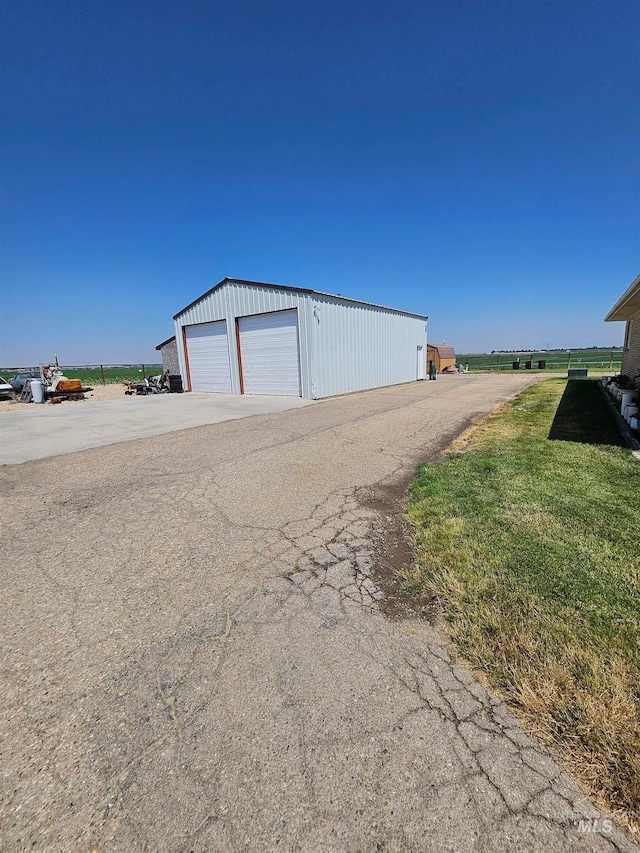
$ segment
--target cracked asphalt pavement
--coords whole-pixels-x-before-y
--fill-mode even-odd
[[[459,664],[435,629],[424,618],[390,619],[384,614],[384,574],[377,563],[383,539],[417,463],[435,457],[454,436],[535,379],[524,376],[459,376],[347,396],[279,414],[262,415],[2,468],[3,552],[1,830],[4,850],[124,851],[638,851],[632,839],[595,810],[547,752],[524,732],[515,717]]]

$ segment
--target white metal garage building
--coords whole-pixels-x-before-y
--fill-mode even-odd
[[[313,399],[424,379],[426,370],[426,316],[306,289],[226,278],[174,316],[181,375],[188,390],[243,394],[293,395]]]

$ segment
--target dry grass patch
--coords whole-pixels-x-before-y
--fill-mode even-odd
[[[408,593],[430,588],[445,602],[446,625],[459,651],[518,712],[528,728],[559,751],[595,801],[617,814],[626,824],[640,828],[640,466],[621,442],[595,383],[549,380],[529,389],[463,438],[464,453],[453,452],[440,461],[420,467],[406,514],[415,531],[418,561],[402,578]]]

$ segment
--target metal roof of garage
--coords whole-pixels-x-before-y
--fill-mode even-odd
[[[197,298],[182,309],[173,317],[174,320],[178,319],[182,314],[195,305],[212,294],[212,293],[225,284],[230,283],[268,288],[278,290],[284,290],[299,293],[305,293],[337,299],[351,303],[358,304],[393,312],[399,314],[415,317],[426,320],[429,316],[416,313],[342,296],[341,294],[332,294],[307,288],[304,288],[226,277],[208,291]]]

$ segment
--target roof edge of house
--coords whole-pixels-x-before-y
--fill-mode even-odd
[[[604,322],[622,321],[634,318],[623,315],[625,308],[635,295],[640,297],[640,273],[622,295],[604,318]],[[640,310],[640,299],[638,299],[639,305],[634,307],[634,314]]]

